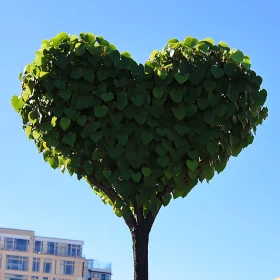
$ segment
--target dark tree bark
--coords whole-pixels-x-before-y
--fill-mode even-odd
[[[134,280],[148,280],[148,252],[149,234],[150,230],[144,225],[139,226],[139,225],[131,231],[132,236],[133,248],[134,270]]]
[[[148,280],[148,255],[149,235],[153,224],[158,212],[155,215],[150,212],[145,216],[143,214],[143,209],[139,208],[141,209],[136,209],[135,218],[136,222],[133,227],[129,227],[132,237],[133,248],[134,270],[134,280]],[[158,211],[161,209],[159,207]]]

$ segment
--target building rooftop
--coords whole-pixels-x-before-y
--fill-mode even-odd
[[[35,235],[35,231],[27,230],[18,229],[8,228],[4,228],[0,227],[0,233],[4,231],[6,232],[9,231],[13,231],[18,233],[16,234],[24,234],[24,232],[31,234],[29,233],[32,233],[33,234],[35,238],[42,239],[48,239],[48,240],[52,239],[54,243],[55,242],[59,242],[59,241],[64,243],[69,242],[76,242],[81,244],[81,245],[85,243],[81,240],[70,239],[60,238],[51,237],[39,236]]]
[[[104,263],[100,262],[97,260],[91,259],[87,259],[88,263],[88,270],[93,271],[103,272],[107,273],[111,273],[112,271],[112,264],[110,263]]]

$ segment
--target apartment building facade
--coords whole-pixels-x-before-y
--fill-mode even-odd
[[[111,264],[101,264],[95,260],[89,260],[84,257],[82,253],[83,247],[83,241],[55,238],[35,236],[34,231],[20,230],[0,228],[0,280],[111,280]]]

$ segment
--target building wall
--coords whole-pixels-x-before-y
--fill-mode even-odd
[[[1,258],[0,269],[0,280],[5,280],[5,274],[26,275],[28,280],[57,280],[61,279],[70,280],[82,280],[83,274],[83,268],[86,261],[83,257],[59,256],[50,254],[38,253],[34,252],[34,246],[36,238],[33,231],[26,231],[20,230],[6,229],[0,228],[0,254]],[[24,257],[28,257],[28,271],[23,271],[7,269],[6,264],[7,255],[17,256]],[[4,237],[23,239],[29,240],[28,250],[26,251],[7,250],[4,246]],[[74,275],[66,275],[61,273],[61,261],[70,261],[74,262]],[[82,241],[67,240],[38,237],[38,240],[43,240],[46,242],[59,242],[67,244],[83,244]],[[32,269],[33,262],[33,258],[40,258],[40,268],[39,272],[33,272]],[[52,263],[51,268],[51,273],[44,273],[43,269],[44,267],[44,261],[47,259]],[[33,276],[38,277],[38,278],[31,277]]]

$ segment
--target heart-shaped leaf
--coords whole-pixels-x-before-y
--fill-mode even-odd
[[[103,105],[99,106],[101,105],[94,107],[94,113],[97,118],[100,118],[105,116],[108,112],[108,107],[105,105]]]
[[[82,77],[83,69],[80,67],[76,67],[78,68],[74,68],[71,73],[71,77],[74,79],[80,79]]]
[[[94,167],[93,164],[88,161],[86,161],[83,165],[83,167],[87,175],[91,175],[93,171]]]
[[[166,128],[156,128],[156,132],[161,136],[163,136],[167,135],[170,130]]]
[[[65,89],[65,80],[58,79],[54,81],[55,86],[59,89]]]
[[[112,101],[114,98],[114,94],[112,93],[102,93],[101,96],[102,99],[106,102]]]
[[[209,142],[207,145],[207,149],[211,155],[216,155],[214,154],[218,153],[219,149],[219,144],[217,142],[213,141]]]
[[[137,96],[132,96],[131,99],[134,105],[139,107],[143,104],[144,100],[144,97],[141,95],[135,95]]]
[[[209,106],[209,102],[208,99],[204,98],[198,98],[197,103],[198,107],[202,110],[204,110]]]
[[[158,157],[157,160],[158,164],[162,167],[165,168],[169,163],[169,158],[167,157]]]
[[[162,88],[156,87],[153,89],[153,95],[158,99],[160,99],[164,94],[164,90]]]
[[[150,106],[149,109],[150,114],[155,118],[160,118],[162,115],[164,111],[164,108],[161,106]]]
[[[124,135],[120,134],[117,136],[117,138],[120,144],[124,146],[127,142],[128,140],[128,135]]]
[[[25,128],[25,133],[28,135],[26,136],[30,136],[30,135],[32,131],[32,127],[30,126],[29,126]]]
[[[101,131],[97,131],[95,132],[94,132],[90,134],[90,138],[96,143],[100,141],[103,136],[103,132]]]
[[[112,114],[111,113],[110,118],[114,125],[117,125],[121,123],[119,122],[121,122],[123,118],[123,114],[122,114],[119,112],[115,113],[117,114]]]
[[[168,139],[162,139],[162,142],[161,142],[164,148],[168,151],[170,151],[170,150],[172,146],[172,142],[167,140]]]
[[[62,139],[62,141],[65,145],[66,144],[70,146],[73,146],[76,140],[76,134],[72,133],[74,132],[69,132],[69,133],[65,135]]]
[[[112,173],[112,171],[107,169],[106,169],[102,171],[103,176],[108,179],[109,178],[111,177]]]
[[[128,104],[127,95],[126,93],[118,93],[117,97],[118,103],[118,109],[122,111],[127,105]]]
[[[217,161],[215,165],[215,169],[218,173],[222,172],[225,168],[228,161],[227,157],[225,156],[221,156],[223,157],[220,157],[219,161]]]
[[[206,91],[210,93],[211,92],[215,89],[216,85],[217,84],[213,81],[209,80],[205,80],[203,83],[203,86]]]
[[[75,115],[76,117],[77,110],[75,108],[69,107],[71,108],[64,108],[64,114],[68,117],[72,119],[74,119]]]
[[[195,160],[197,160],[199,156],[199,154],[197,150],[188,150],[188,153],[189,157]]]
[[[76,119],[77,122],[80,126],[84,126],[86,124],[87,120],[87,116],[83,115],[82,116],[78,116]]]
[[[62,117],[60,120],[60,124],[61,128],[65,131],[69,126],[71,123],[71,119],[67,117]]]
[[[217,79],[223,76],[224,74],[224,70],[216,65],[212,65],[211,67],[211,71],[215,78]]]
[[[187,160],[186,163],[189,169],[193,171],[195,171],[198,166],[198,162],[195,160]]]
[[[56,169],[59,165],[59,159],[58,161],[57,157],[52,157],[48,159],[48,162],[53,169]]]
[[[148,116],[148,111],[144,110],[140,111],[136,116],[135,114],[134,118],[139,125],[140,125],[144,124],[147,120]]]
[[[41,135],[40,135],[39,131],[35,130],[32,132],[32,135],[36,141],[37,140],[39,139]]]
[[[150,176],[151,174],[151,169],[146,167],[143,167],[142,170],[142,174],[145,176]]]
[[[175,117],[179,120],[183,120],[186,114],[186,107],[183,105],[181,105],[177,107],[173,107],[172,110],[173,113]]]
[[[140,172],[136,172],[138,173],[133,173],[131,174],[131,178],[137,183],[139,183],[141,180],[142,176]]]
[[[185,116],[189,118],[190,117],[194,115],[197,111],[198,110],[196,105],[194,104],[190,104],[192,105],[188,105],[186,108],[186,111]]]
[[[93,151],[92,156],[92,160],[98,160],[102,158],[102,154],[97,148]]]
[[[182,101],[183,97],[183,95],[181,91],[179,90],[171,90],[170,95],[171,98],[174,102],[179,103]]]
[[[173,75],[173,76],[179,84],[183,84],[184,83],[189,79],[189,75],[188,73],[186,74],[181,74],[177,72]]]
[[[124,151],[124,147],[122,145],[118,144],[116,146],[112,146],[108,147],[107,151],[109,156],[114,159],[116,159],[120,157],[123,153]]]
[[[100,82],[108,78],[108,71],[104,70],[100,70],[97,72],[97,76]]]
[[[191,129],[190,128],[188,125],[175,125],[174,127],[177,132],[182,136],[189,132],[190,132]]]
[[[65,88],[64,90],[60,90],[59,92],[59,96],[63,98],[63,99],[67,101],[71,96],[72,93],[71,90],[67,89],[67,91]]]
[[[140,136],[141,139],[144,145],[147,145],[153,138],[153,137],[152,133],[146,132],[142,132]]]
[[[239,50],[237,51],[232,54],[231,55],[231,59],[238,63],[241,63],[242,62],[244,58],[244,54]]]
[[[193,83],[195,85],[199,84],[204,78],[206,73],[205,69],[198,69],[196,70],[190,74],[189,78],[192,84]]]
[[[230,76],[234,74],[237,69],[237,66],[233,63],[225,63],[224,66],[224,70],[226,74],[226,75]]]
[[[85,80],[89,82],[92,82],[94,80],[95,76],[94,70],[90,69],[82,69],[82,75]]]
[[[15,110],[15,111],[19,112],[22,108],[24,105],[24,103],[21,97],[15,96],[13,96],[11,100],[12,105]]]
[[[239,94],[238,90],[235,88],[234,88],[230,85],[229,85],[227,93],[228,98],[234,103],[237,101]]]
[[[226,105],[221,104],[214,108],[215,113],[218,117],[222,117],[225,113],[227,108]]]
[[[188,172],[188,177],[195,180],[198,176],[199,173],[197,169],[193,171],[194,170],[189,169]]]
[[[156,151],[158,155],[164,157],[168,151],[169,150],[165,149],[163,145],[159,144],[156,146]]]
[[[227,44],[228,43],[226,43],[222,41],[221,41],[217,44],[225,50],[228,50],[229,52],[230,49]]]

